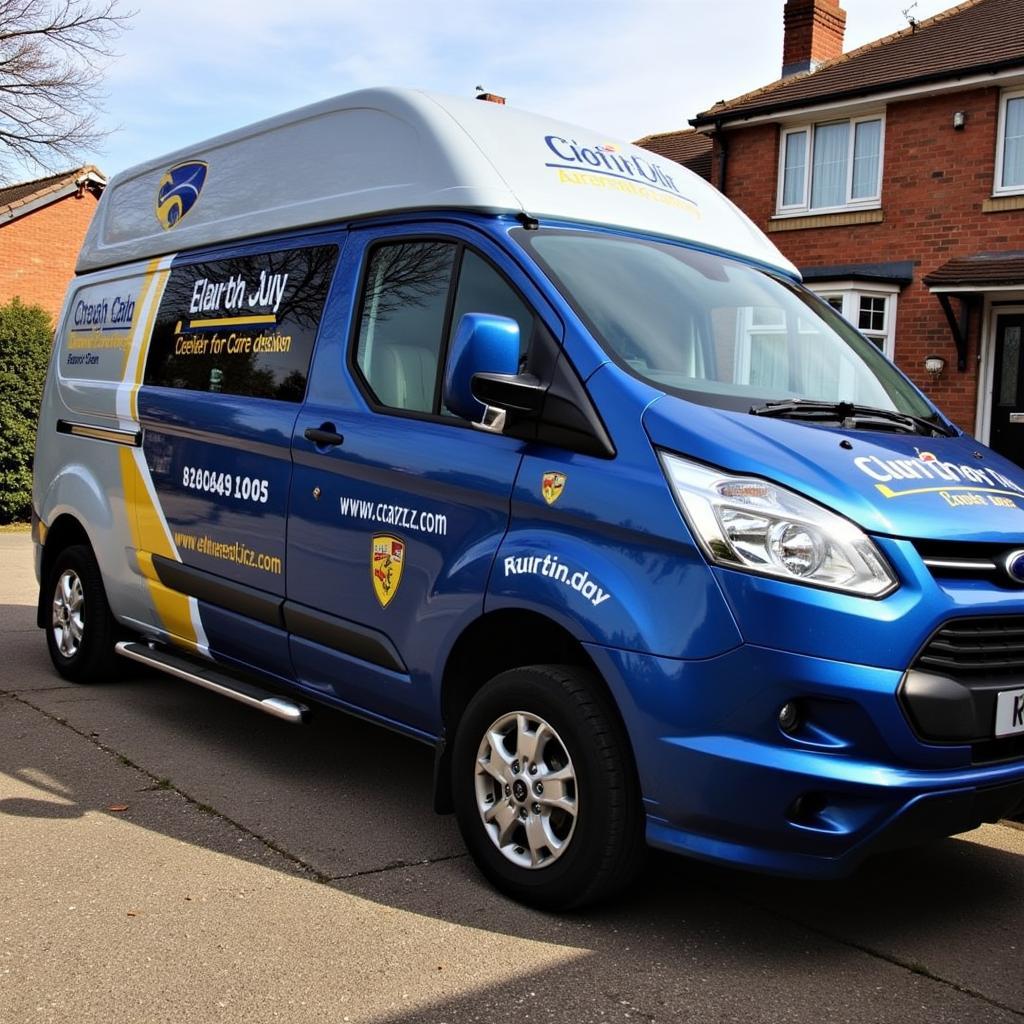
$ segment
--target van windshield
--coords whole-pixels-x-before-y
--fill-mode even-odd
[[[931,420],[936,412],[870,340],[861,335],[822,300],[803,287],[733,259],[667,243],[580,231],[542,229],[515,233],[615,360],[649,383],[695,402],[745,412],[771,403],[797,400],[871,407]]]

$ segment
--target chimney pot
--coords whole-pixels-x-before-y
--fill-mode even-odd
[[[839,5],[838,0],[786,0],[784,11],[784,40],[782,78],[814,69],[819,65],[842,54],[847,13]]]

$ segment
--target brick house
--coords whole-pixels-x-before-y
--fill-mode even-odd
[[[25,303],[41,305],[56,320],[86,232],[107,179],[96,167],[88,166],[43,178],[0,188],[0,305],[18,295]]]
[[[701,171],[762,227],[801,270],[807,283],[867,334],[961,426],[1024,465],[1024,19],[1022,0],[973,0],[846,54],[842,52],[846,14],[836,0],[786,0],[782,77],[760,89],[712,107],[690,120],[694,130],[647,137],[639,143]]]

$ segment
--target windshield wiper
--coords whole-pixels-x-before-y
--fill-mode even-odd
[[[955,432],[940,422],[898,411],[853,404],[849,402],[829,402],[801,399],[769,401],[763,405],[752,407],[749,411],[753,415],[798,419],[821,423],[835,423],[847,429],[893,430],[916,434],[921,433],[931,436],[954,436]]]

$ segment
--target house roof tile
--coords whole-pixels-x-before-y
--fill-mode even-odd
[[[686,167],[706,180],[710,180],[712,169],[712,142],[709,137],[693,130],[687,130],[652,134],[636,141],[636,145],[649,150]]]
[[[926,286],[939,290],[951,287],[1010,285],[1024,284],[1024,252],[1020,251],[983,253],[952,259],[924,277],[923,281]]]
[[[87,165],[42,178],[0,187],[0,214],[12,212],[17,208],[33,202],[49,194],[58,192],[87,176],[91,176],[94,181],[105,182],[107,178],[93,165]]]

